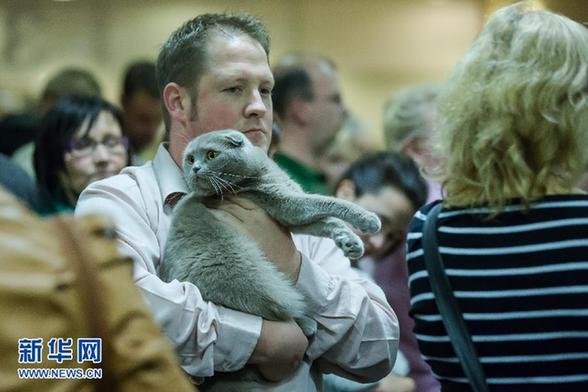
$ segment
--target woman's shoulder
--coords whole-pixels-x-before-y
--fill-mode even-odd
[[[438,204],[442,203],[442,200],[436,200],[421,207],[414,215],[409,225],[409,236],[410,238],[410,233],[421,232],[423,224],[431,210]]]

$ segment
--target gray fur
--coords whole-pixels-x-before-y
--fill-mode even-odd
[[[267,212],[270,216],[293,232],[332,238],[348,257],[359,258],[363,253],[363,242],[344,222],[348,222],[363,232],[374,233],[380,229],[380,222],[376,215],[354,204],[331,197],[307,194],[274,163],[263,150],[255,146],[239,131],[227,130],[204,134],[191,141],[185,150],[183,160],[184,175],[190,192],[176,205],[159,275],[165,281],[177,280],[191,282],[197,285],[204,299],[224,306],[260,316],[269,320],[281,320],[296,319],[306,334],[311,335],[316,329],[315,321],[305,318],[305,301],[303,295],[296,290],[290,278],[278,270],[266,257],[256,243],[233,227],[216,219],[202,202],[210,198],[223,198],[225,194],[244,194]],[[215,385],[223,390],[222,381],[216,380]],[[254,390],[243,385],[243,391]]]

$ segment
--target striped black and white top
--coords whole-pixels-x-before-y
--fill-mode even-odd
[[[491,391],[588,391],[588,195],[560,195],[546,197],[532,204],[528,211],[521,205],[511,204],[492,220],[488,219],[489,208],[467,209],[444,209],[439,216],[439,247],[449,279],[484,368]],[[451,346],[432,294],[424,261],[421,240],[424,219],[434,203],[422,208],[412,220],[409,231],[407,257],[411,298],[411,312],[415,320],[415,332],[421,352],[446,391],[468,391],[467,381]]]

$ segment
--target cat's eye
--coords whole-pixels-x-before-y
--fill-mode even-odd
[[[207,159],[210,160],[215,159],[218,155],[219,154],[215,151],[211,151],[213,150],[207,152]]]
[[[188,155],[186,159],[189,164],[193,164],[194,162],[194,156],[192,155]]]

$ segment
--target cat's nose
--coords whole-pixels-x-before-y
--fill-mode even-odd
[[[193,174],[197,174],[200,169],[200,166],[194,165],[192,168],[192,171],[195,173]]]

